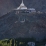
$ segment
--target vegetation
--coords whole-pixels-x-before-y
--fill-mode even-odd
[[[35,42],[35,40],[36,39],[30,38],[18,38],[16,39],[8,39],[0,40],[0,46],[27,46],[28,41],[29,42]],[[33,40],[34,40],[34,41],[33,41]]]
[[[28,46],[27,43],[30,42],[35,42],[36,44],[36,46],[41,46],[42,44],[42,42],[40,41],[36,41],[36,39],[32,37],[33,38],[20,38],[12,39],[8,39],[0,40],[0,46]],[[45,41],[45,40],[44,39],[44,41]]]

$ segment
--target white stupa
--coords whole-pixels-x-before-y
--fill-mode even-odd
[[[36,12],[35,8],[27,8],[23,2],[23,0],[22,1],[22,2],[19,7],[18,7],[15,9],[13,10],[16,10],[16,13],[20,13],[24,12],[27,13]]]
[[[28,8],[24,5],[23,0],[22,1],[22,2],[18,8],[16,9],[19,10],[23,10]]]

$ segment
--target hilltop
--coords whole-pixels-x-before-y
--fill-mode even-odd
[[[20,4],[22,0],[0,0],[0,16],[2,16],[6,14],[13,9],[17,8]],[[36,1],[32,0],[24,0],[25,5],[29,8],[34,8],[38,11],[42,11],[45,12],[46,10],[46,0],[34,0]]]

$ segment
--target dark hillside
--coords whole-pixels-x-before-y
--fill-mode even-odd
[[[9,12],[11,13],[8,13],[5,15],[1,17],[0,18],[0,39],[9,38],[16,38],[20,37],[25,38],[26,37],[31,38],[29,37],[34,37],[38,39],[42,39],[42,38],[46,37],[46,14],[45,13],[41,14],[35,13],[37,14],[28,14],[30,15],[25,14],[21,15],[23,14],[18,14],[18,15],[13,12]],[[23,23],[22,24],[19,20],[19,17],[21,17],[20,21],[23,17],[25,19],[27,20]]]

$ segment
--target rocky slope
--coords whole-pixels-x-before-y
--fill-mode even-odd
[[[1,16],[5,14],[8,14],[6,13],[12,10],[12,9],[17,8],[20,4],[22,0],[0,0],[0,16]],[[30,8],[31,7],[32,7],[39,11],[39,10],[42,11],[46,11],[46,0],[34,0],[36,1],[32,0],[24,0],[25,5]]]
[[[18,20],[19,16],[20,18],[21,16],[22,15],[22,19],[23,17],[23,15],[21,13],[20,15],[18,15],[13,12],[9,12],[11,13],[8,13],[5,15],[1,17],[0,18],[0,39],[9,38],[14,38],[23,37],[21,38],[30,37],[35,37],[37,39],[41,39],[45,37],[46,37],[46,14],[37,14],[31,15],[33,14],[28,15],[24,14],[25,19],[26,17],[26,21],[23,23],[19,22]],[[25,15],[26,15],[26,16],[25,17]],[[16,24],[16,22],[17,22],[17,23]]]

